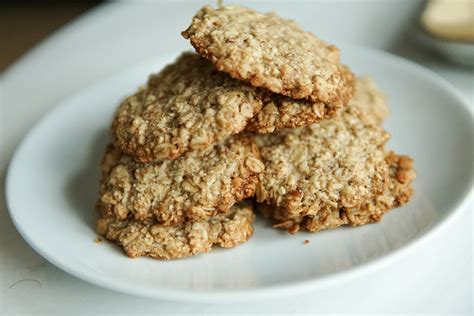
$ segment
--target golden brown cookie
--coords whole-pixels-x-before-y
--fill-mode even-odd
[[[130,156],[122,153],[113,146],[109,146],[101,166],[102,170],[102,179],[98,209],[103,217],[111,217],[123,220],[128,219],[144,220],[153,219],[166,225],[180,225],[187,221],[199,221],[215,215],[225,213],[237,202],[254,195],[258,174],[263,171],[265,165],[260,161],[259,151],[251,137],[243,135],[236,135],[221,143],[205,150],[190,152],[173,161],[168,160],[152,163],[138,163]]]
[[[172,64],[166,67],[159,74],[151,75],[146,86],[128,98],[120,105],[112,125],[115,146],[140,161],[147,162],[163,159],[175,159],[189,151],[204,149],[225,139],[229,136],[240,132],[244,129],[248,122],[261,108],[261,100],[255,97],[255,89],[248,85],[244,85],[228,76],[215,70],[211,63],[192,53],[185,53]]]
[[[274,12],[265,14],[240,6],[225,6],[215,9],[209,6],[204,6],[194,17],[190,26],[181,34],[189,40],[197,52],[213,62],[218,70],[228,73],[234,78],[246,81],[257,87],[262,87],[276,93],[288,96],[295,99],[306,99],[314,102],[335,103],[347,104],[351,96],[352,87],[345,74],[348,69],[341,67],[338,48],[328,44],[318,38],[311,33],[303,31],[295,22],[278,17]]]
[[[292,232],[296,232],[305,218],[338,213],[342,209],[356,209],[361,207],[383,193],[389,185],[389,169],[385,159],[384,146],[390,135],[384,130],[376,125],[364,123],[362,110],[356,107],[349,107],[335,118],[303,128],[282,130],[276,133],[256,137],[256,141],[260,148],[261,158],[265,165],[265,171],[259,174],[259,182],[256,193],[257,201],[272,206],[272,216],[276,221]],[[286,227],[291,223],[292,227]]]
[[[113,218],[102,218],[97,221],[96,229],[98,233],[122,246],[126,254],[131,257],[146,256],[164,260],[181,258],[209,252],[214,244],[227,249],[246,242],[253,234],[252,224],[255,217],[249,203],[242,202],[233,206],[228,213],[219,215],[197,222],[187,222],[180,226],[165,226],[152,219],[147,221],[125,220],[120,220]]]
[[[384,158],[389,168],[389,180],[387,189],[380,195],[376,196],[368,202],[357,207],[342,207],[340,210],[327,208],[313,215],[305,215],[296,220],[281,221],[273,226],[294,232],[301,230],[316,232],[321,230],[335,228],[343,225],[358,226],[380,221],[385,213],[408,202],[413,194],[412,182],[416,176],[413,166],[413,160],[407,156],[400,156],[392,152],[388,152]],[[275,210],[273,206],[260,203],[258,207],[265,217],[273,218]]]

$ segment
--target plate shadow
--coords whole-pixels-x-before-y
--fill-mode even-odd
[[[83,221],[95,232],[95,222],[97,218],[97,213],[95,210],[95,206],[99,193],[100,169],[100,163],[106,146],[110,141],[109,130],[105,128],[96,133],[96,135],[90,143],[91,145],[88,149],[88,156],[83,165],[79,167],[78,171],[71,177],[66,186],[65,191],[66,196],[73,210],[77,211],[77,216]]]

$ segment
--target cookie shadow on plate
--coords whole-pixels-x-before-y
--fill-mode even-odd
[[[100,163],[106,146],[110,138],[108,128],[103,128],[96,133],[89,143],[89,147],[82,149],[87,151],[86,158],[83,160],[83,164],[78,167],[67,183],[65,190],[66,197],[72,208],[78,214],[75,214],[95,232],[95,222],[98,216],[95,207],[96,202],[98,198],[100,174]]]

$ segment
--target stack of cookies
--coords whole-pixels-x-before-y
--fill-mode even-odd
[[[407,202],[412,194],[411,183],[415,176],[412,159],[383,149],[390,135],[380,126],[388,112],[384,97],[369,78],[355,78],[350,69],[340,63],[339,50],[298,27],[294,22],[283,19],[272,13],[264,14],[240,6],[226,6],[215,9],[205,5],[194,17],[191,24],[182,35],[191,42],[197,53],[186,52],[156,75],[151,75],[147,83],[121,104],[112,123],[113,143],[107,147],[101,166],[102,174],[97,232],[122,246],[129,257],[148,256],[161,259],[180,258],[210,251],[213,245],[229,248],[247,241],[253,234],[254,211],[258,210],[277,228],[283,228],[292,233],[302,230],[314,232],[343,225],[357,226],[378,221],[389,210]]]

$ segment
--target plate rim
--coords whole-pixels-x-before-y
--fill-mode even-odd
[[[421,246],[443,230],[456,218],[466,210],[468,204],[473,198],[474,190],[473,186],[464,189],[459,198],[453,202],[454,206],[444,218],[418,236],[391,252],[363,263],[357,266],[342,271],[330,273],[324,276],[263,287],[256,287],[249,289],[231,289],[207,290],[158,288],[150,289],[139,287],[131,287],[116,281],[112,281],[98,274],[90,275],[61,262],[43,251],[41,246],[29,237],[28,232],[24,230],[14,214],[11,198],[12,183],[12,175],[14,171],[19,153],[36,130],[46,119],[72,99],[76,99],[91,89],[144,65],[161,60],[171,61],[179,55],[177,54],[168,54],[139,62],[94,82],[64,98],[43,114],[39,120],[34,123],[16,147],[8,165],[5,180],[5,203],[10,218],[19,234],[35,252],[60,269],[78,278],[107,289],[137,296],[155,299],[165,299],[175,301],[206,302],[226,302],[253,301],[273,297],[280,297],[298,294],[337,284],[345,280],[351,280],[383,267],[391,263],[393,259],[400,258],[416,248]],[[372,48],[350,45],[338,45],[346,51],[359,51],[359,53],[375,54],[379,58],[393,62],[404,67],[409,67],[428,80],[434,81],[453,97],[459,101],[455,106],[467,111],[473,117],[473,112],[466,99],[452,84],[434,72],[414,62],[389,52]],[[471,169],[471,184],[474,176]],[[471,119],[471,130],[474,125]]]

